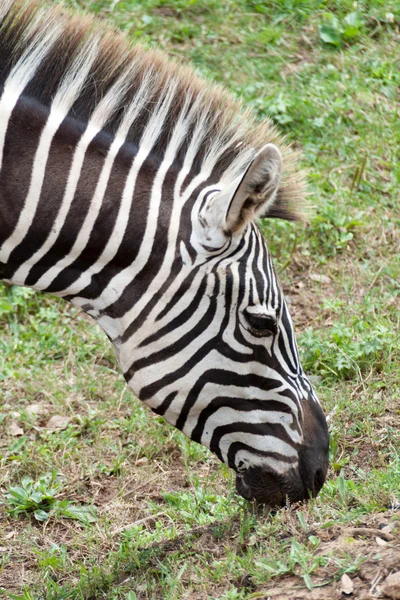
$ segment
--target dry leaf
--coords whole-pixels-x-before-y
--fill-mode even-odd
[[[47,412],[47,408],[46,404],[42,403],[34,403],[29,405],[28,405],[25,410],[29,416],[43,415]]]
[[[347,574],[343,574],[342,578],[341,579],[341,593],[347,595],[351,595],[353,592],[354,587],[351,579]]]
[[[257,542],[257,537],[255,535],[251,535],[248,540],[248,545],[250,546],[254,546]]]
[[[387,544],[387,542],[383,539],[380,537],[376,536],[376,543],[381,546],[386,546]]]
[[[12,532],[7,533],[4,537],[5,540],[9,540],[13,538],[14,536],[15,538],[16,532],[15,530],[10,531]]]
[[[330,277],[327,276],[322,274],[310,273],[309,278],[313,281],[320,283],[330,283],[331,281]]]
[[[9,430],[10,435],[15,436],[21,436],[24,434],[24,430],[14,421],[12,421],[9,426],[8,432]]]
[[[393,600],[400,600],[400,571],[393,573],[387,577],[385,581],[381,587],[384,594]]]
[[[46,425],[46,428],[54,430],[58,429],[62,429],[66,428],[70,421],[70,418],[66,416],[60,415],[53,415],[49,420]]]

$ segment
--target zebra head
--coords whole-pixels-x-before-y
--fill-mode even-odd
[[[288,499],[293,502],[315,496],[324,483],[328,464],[328,434],[326,420],[310,383],[301,367],[291,318],[264,239],[254,219],[261,214],[267,215],[276,198],[281,183],[282,159],[276,145],[268,144],[255,157],[244,174],[227,184],[209,185],[195,191],[190,209],[190,223],[183,216],[176,246],[175,268],[157,297],[157,307],[146,318],[145,333],[135,348],[136,360],[132,363],[130,350],[126,376],[139,397],[155,411],[191,438],[207,447],[237,473],[237,490],[243,497],[271,505],[281,505]]]
[[[0,277],[10,282],[61,295],[93,316],[113,342],[125,377],[138,398],[194,440],[206,446],[237,473],[237,489],[244,497],[275,505],[316,495],[325,480],[328,458],[328,432],[322,410],[301,367],[289,313],[264,240],[254,220],[259,216],[293,216],[284,202],[300,190],[289,150],[270,123],[257,124],[255,118],[227,93],[196,78],[193,72],[141,47],[131,49],[121,38],[84,18],[82,23],[57,8],[42,9],[42,2],[3,0],[0,7]],[[280,144],[285,163],[284,180],[281,154],[273,143],[260,148],[266,139]]]

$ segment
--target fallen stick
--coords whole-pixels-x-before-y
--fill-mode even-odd
[[[349,528],[344,530],[344,534],[354,537],[361,536],[365,536],[369,537],[373,536],[377,536],[387,541],[392,541],[395,539],[393,535],[376,528]]]

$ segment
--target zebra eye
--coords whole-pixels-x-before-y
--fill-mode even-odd
[[[271,315],[260,314],[256,314],[248,311],[245,311],[246,320],[253,335],[260,337],[276,334],[278,329],[277,325],[277,321],[275,317]]]

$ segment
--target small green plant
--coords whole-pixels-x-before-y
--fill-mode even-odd
[[[262,577],[269,581],[272,577],[276,577],[292,573],[299,573],[308,589],[311,590],[313,586],[311,575],[319,566],[325,566],[330,559],[326,556],[314,555],[315,550],[319,544],[319,540],[314,536],[309,536],[309,544],[300,543],[294,536],[291,540],[290,545],[286,544],[287,548],[284,556],[278,554],[276,557],[270,556],[266,556],[262,558],[255,563],[263,572]]]
[[[316,570],[320,566],[325,566],[328,561],[328,557],[318,556],[314,556],[313,553],[306,545],[302,544],[294,538],[292,540],[289,558],[289,566],[291,571],[294,572],[297,565],[302,572],[302,577],[306,586],[310,590],[314,587],[311,578],[311,573]]]
[[[347,379],[359,376],[373,366],[378,371],[386,356],[390,355],[397,340],[396,333],[391,329],[382,323],[374,323],[366,319],[356,317],[352,322],[338,323],[328,330],[316,331],[309,326],[300,337],[299,342],[306,371],[317,373],[327,379]]]
[[[10,594],[9,598],[11,599],[9,600],[36,600],[35,596],[29,590],[29,589],[25,589],[22,595],[18,595]]]
[[[303,512],[299,511],[297,511],[297,517],[299,521],[301,527],[304,532],[307,532],[309,528]]]
[[[28,309],[37,293],[33,290],[29,288],[15,286],[11,286],[2,284],[2,288],[3,294],[0,295],[0,320],[11,316],[16,317],[17,312],[19,313],[19,317],[26,315],[28,313]]]
[[[274,121],[275,121],[282,125],[289,123],[293,120],[290,114],[290,109],[292,105],[292,100],[282,92],[277,95],[277,97],[268,99],[265,103],[264,108],[265,113],[272,117]]]
[[[162,494],[167,506],[165,511],[172,519],[179,513],[180,518],[185,520],[189,524],[193,524],[204,525],[212,522],[217,518],[221,519],[230,515],[232,510],[232,505],[229,498],[208,493],[201,487],[194,489],[194,493],[186,492],[174,493],[176,492],[165,492]],[[159,511],[159,506],[155,506],[155,510]]]
[[[27,476],[23,477],[20,486],[11,486],[5,496],[5,500],[9,514],[13,516],[18,516],[22,514],[33,514],[34,518],[39,521],[45,521],[52,517],[62,517],[74,519],[86,524],[96,521],[96,515],[93,507],[80,505],[76,505],[66,500],[58,500],[57,497],[61,490],[62,486],[55,473],[54,473],[44,475],[36,481]]]
[[[325,13],[325,19],[323,23],[319,25],[319,35],[322,42],[331,46],[340,47],[345,43],[353,42],[361,34],[363,23],[363,18],[359,12],[353,12],[346,15],[342,20],[330,13]]]

